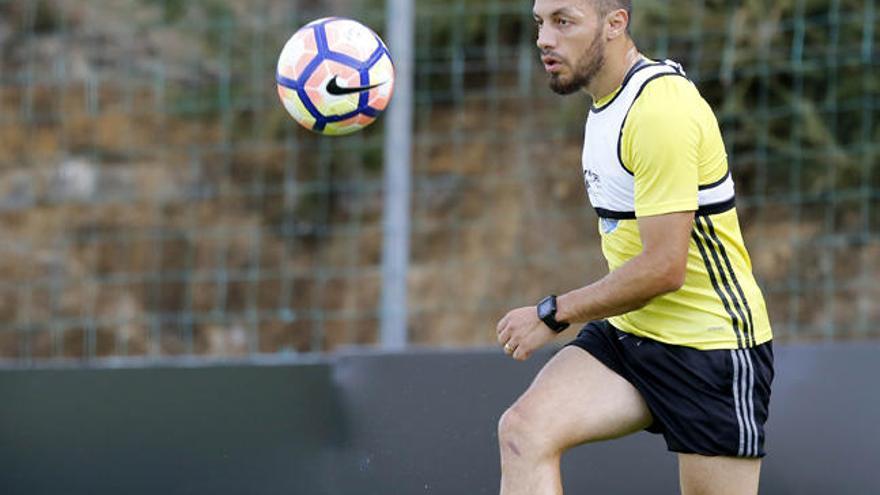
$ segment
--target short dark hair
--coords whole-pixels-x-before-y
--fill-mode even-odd
[[[632,16],[632,0],[595,0],[596,5],[601,16],[604,16],[613,10],[622,9],[626,10],[629,18],[626,30],[628,34],[631,34],[630,27]]]

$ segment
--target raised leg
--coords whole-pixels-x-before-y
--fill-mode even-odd
[[[575,445],[623,436],[643,429],[651,423],[652,417],[642,397],[632,385],[581,348],[567,346],[547,363],[524,394],[503,414],[498,428],[502,470],[501,495],[542,495],[561,494],[560,458],[564,451]]]

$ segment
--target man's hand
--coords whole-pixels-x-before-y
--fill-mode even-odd
[[[535,351],[554,338],[557,335],[538,318],[536,306],[528,306],[511,310],[499,321],[496,329],[498,342],[503,346],[506,353],[515,359],[521,361],[525,360]]]

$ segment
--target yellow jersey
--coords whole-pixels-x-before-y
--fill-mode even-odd
[[[623,331],[667,343],[707,350],[752,347],[771,340],[772,333],[763,296],[752,274],[751,262],[742,238],[735,206],[734,186],[718,124],[711,109],[679,65],[671,61],[658,62],[642,60],[629,71],[620,88],[592,105],[586,125],[583,158],[583,171],[590,201],[598,214],[603,253],[612,271],[640,253],[642,248],[637,222],[638,217],[686,211],[696,211],[687,260],[685,282],[679,290],[656,297],[640,309],[609,318],[611,324]]]

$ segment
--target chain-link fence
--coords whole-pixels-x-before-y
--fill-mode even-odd
[[[21,359],[320,352],[378,342],[381,259],[382,163],[383,150],[381,123],[347,138],[323,138],[299,129],[284,112],[273,87],[276,56],[287,37],[307,20],[331,14],[357,18],[382,33],[385,9],[381,0],[345,1],[113,0],[0,0],[0,358]],[[721,2],[637,1],[633,32],[644,54],[681,61],[719,116],[736,180],[744,232],[778,340],[880,337],[880,171],[876,163],[880,138],[877,8],[874,1]],[[496,320],[511,306],[535,303],[543,295],[584,285],[607,272],[580,177],[579,153],[588,101],[585,96],[557,97],[549,91],[537,59],[530,2],[501,0],[416,1],[415,122],[408,336],[413,344],[466,346],[491,344]]]

